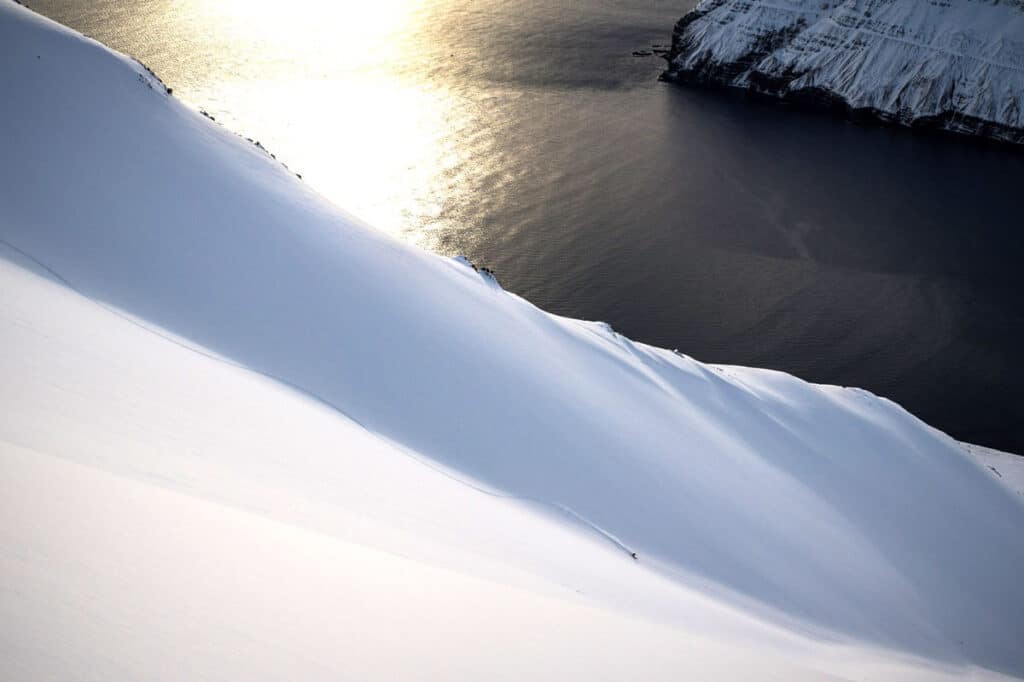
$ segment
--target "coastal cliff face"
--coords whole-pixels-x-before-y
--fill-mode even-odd
[[[668,69],[662,76],[667,81],[736,87],[907,126],[935,128],[1024,144],[1024,1],[1013,0],[702,0],[674,29]]]

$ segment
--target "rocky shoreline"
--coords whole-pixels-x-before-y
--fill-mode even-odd
[[[1024,144],[1024,8],[1017,0],[986,5],[971,1],[953,7],[948,1],[921,5],[908,0],[806,3],[799,0],[774,4],[753,0],[705,0],[676,24],[662,80],[693,85],[736,88],[857,120],[959,134],[1018,145]]]

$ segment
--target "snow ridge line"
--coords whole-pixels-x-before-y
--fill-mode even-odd
[[[77,294],[90,302],[141,329],[185,349],[207,358],[239,369],[257,374],[271,380],[285,385],[319,402],[325,406],[341,414],[351,421],[368,431],[366,426],[340,408],[310,391],[303,388],[284,378],[245,365],[190,344],[156,327],[151,327],[117,308],[97,300],[85,294],[62,275],[35,257],[1,237],[0,243],[36,264]]]
[[[192,345],[156,327],[152,327],[113,306],[86,295],[61,274],[21,248],[0,237],[0,244],[30,260],[72,291],[89,302],[143,330],[187,350],[214,361],[257,375],[286,386],[339,414],[372,435],[383,439],[411,459],[452,480],[483,494],[496,498],[533,503],[553,508],[584,525],[635,559],[638,555],[615,535],[563,504],[526,496],[519,496],[498,491],[457,475],[448,469],[401,444],[376,432],[335,404],[312,391],[274,374],[244,365],[236,361]]]

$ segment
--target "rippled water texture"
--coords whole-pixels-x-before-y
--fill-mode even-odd
[[[669,40],[672,24],[693,3],[517,0],[414,0],[255,2],[248,0],[35,0],[31,6],[149,64],[187,102],[262,143],[335,203],[398,237],[445,254],[461,253],[496,270],[503,286],[556,313],[607,321],[633,338],[682,350],[703,360],[779,368],[816,381],[861,386],[897,400],[924,419],[962,439],[1024,452],[1024,376],[1016,353],[1024,344],[1021,211],[1024,152],[853,124],[735,95],[678,88],[655,81],[663,62],[631,53]]]

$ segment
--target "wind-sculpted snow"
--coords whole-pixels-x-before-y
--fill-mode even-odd
[[[3,286],[0,371],[0,444],[10,444],[7,463],[31,458],[18,448],[54,455],[196,497],[503,582],[525,570],[528,586],[595,602],[692,632],[704,626],[757,639],[762,649],[784,640],[814,668],[862,679],[910,678],[876,664],[881,654],[928,659],[936,668],[914,668],[923,677],[997,671],[1024,675],[1019,633],[1024,605],[1024,503],[953,441],[893,404],[859,390],[811,385],[779,372],[705,365],[686,356],[630,341],[605,324],[555,317],[500,289],[491,273],[397,243],[322,200],[267,154],[150,86],[143,67],[5,1],[0,3],[0,230]],[[38,652],[30,630],[0,630],[3,651]],[[39,603],[48,603],[43,577],[4,573]],[[50,517],[39,524],[41,551],[60,553],[46,538],[63,527]],[[102,632],[132,630],[131,607],[119,604],[123,623]],[[49,465],[18,465],[18,476],[30,480]],[[87,586],[71,600],[92,608]],[[520,678],[537,679],[540,657]],[[51,279],[46,288],[23,271]],[[845,661],[821,651],[850,651]]]
[[[666,80],[733,86],[790,99],[824,105],[908,126],[920,126],[978,135],[1016,143],[1024,143],[1024,4],[1016,0],[704,0],[676,25]]]

